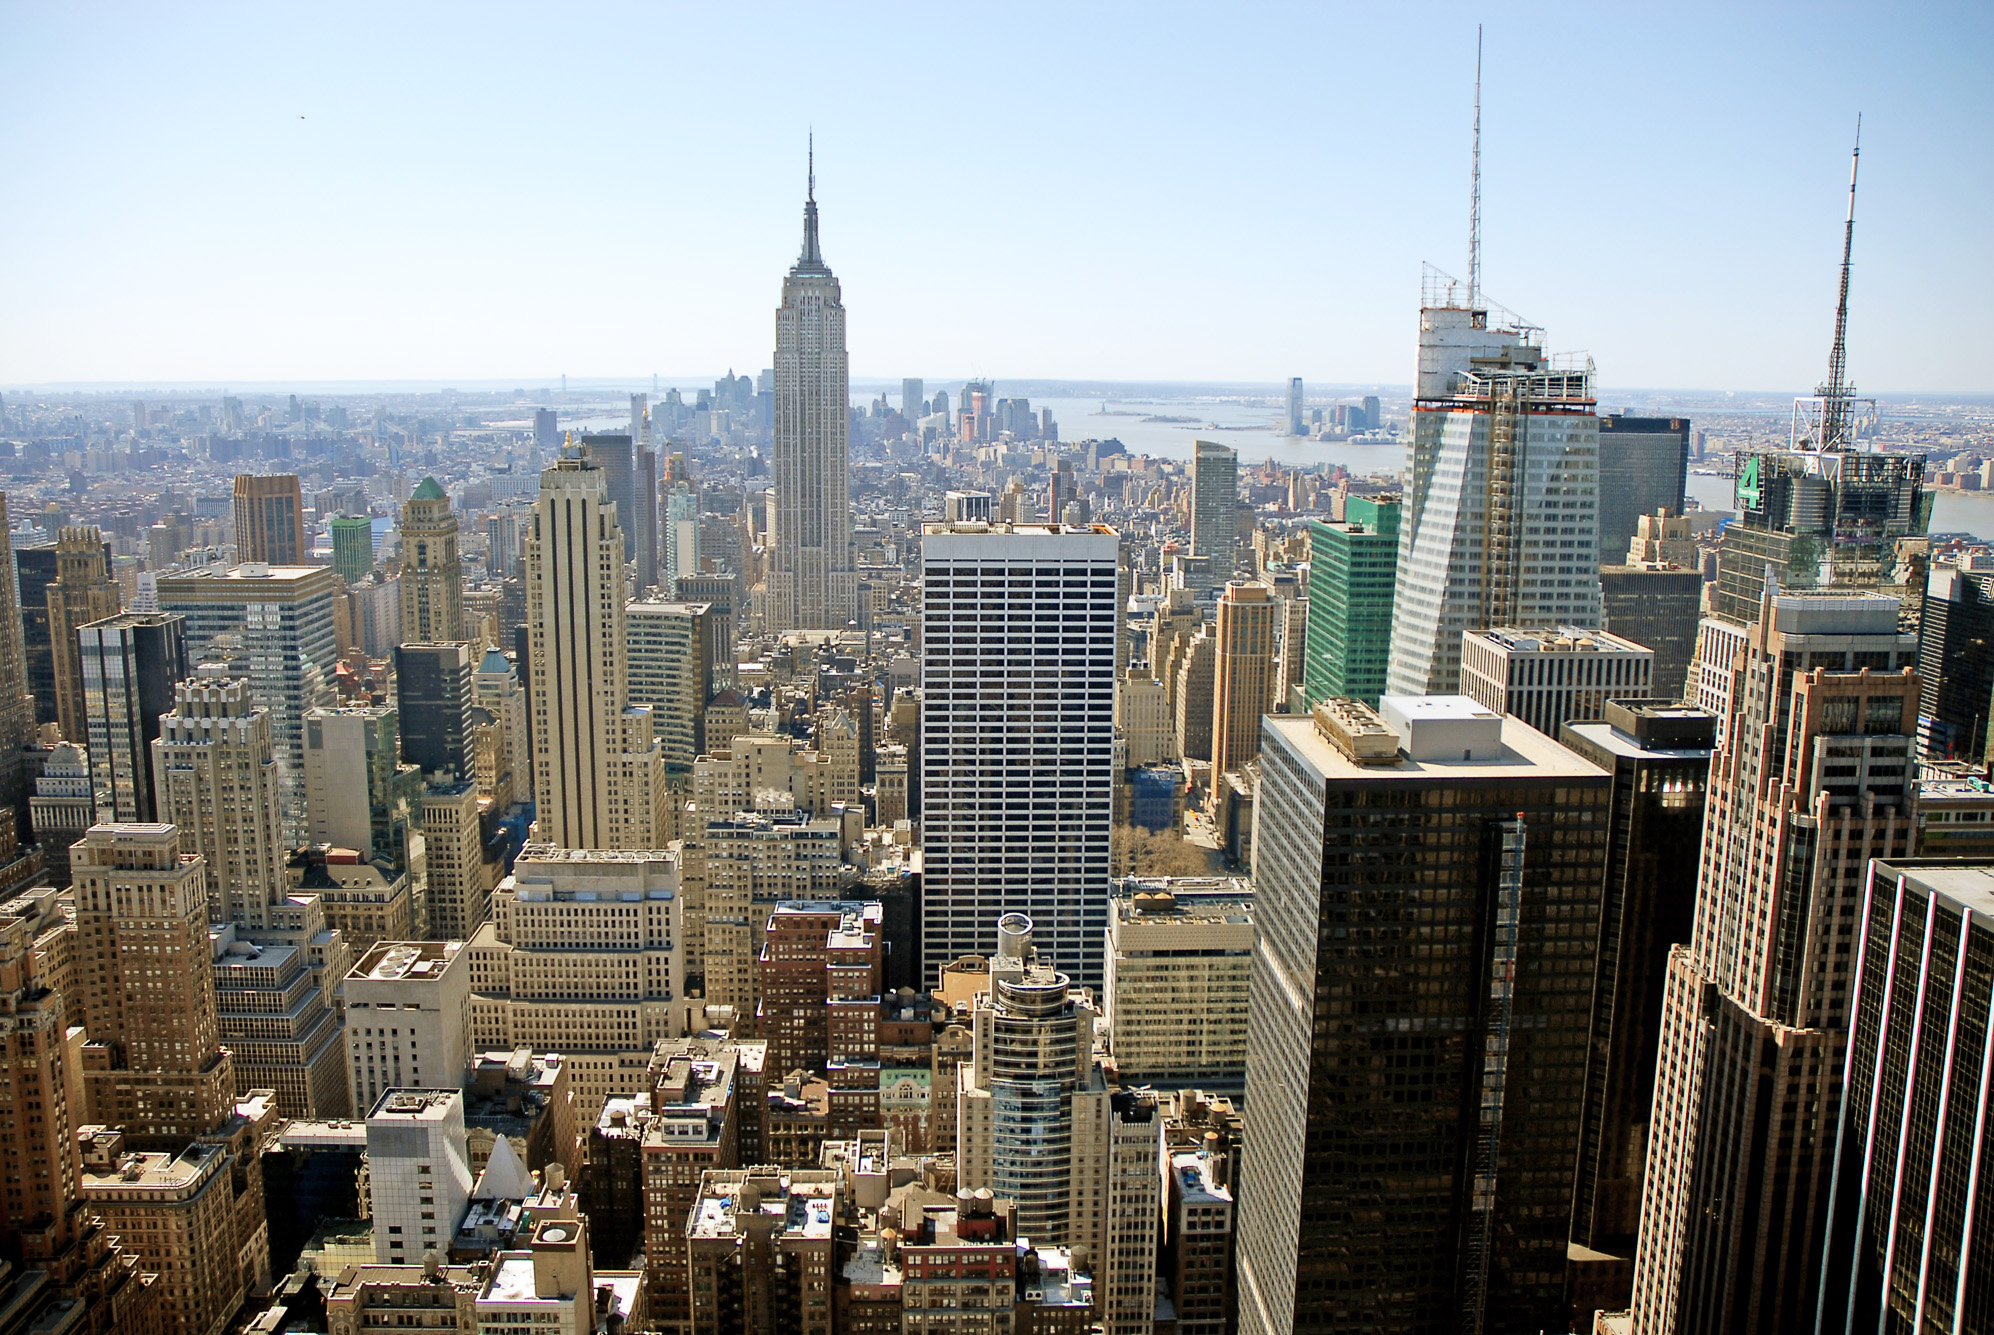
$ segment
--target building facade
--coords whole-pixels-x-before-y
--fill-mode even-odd
[[[1670,952],[1631,1308],[1637,1328],[1654,1333],[1702,1331],[1730,1321],[1766,1329],[1799,1328],[1815,1314],[1847,1032],[1856,983],[1854,957],[1839,950],[1855,933],[1869,859],[1915,856],[1918,836],[1916,637],[1898,633],[1898,600],[1877,593],[1780,593],[1768,580],[1730,682],[1729,727],[1713,756],[1693,936]]]
[[[1237,564],[1237,451],[1213,442],[1196,441],[1190,469],[1189,520],[1192,556],[1210,559],[1209,586],[1222,587],[1231,580]]]
[[[1275,623],[1280,606],[1266,584],[1229,580],[1217,604],[1211,761],[1215,776],[1238,768],[1258,755],[1260,718],[1273,709]]]
[[[1871,863],[1862,902],[1844,1098],[1841,1102],[1818,1330],[1977,1330],[1994,1320],[1994,1263],[1976,1225],[1983,1216],[1988,1110],[1990,1001],[1994,1001],[1994,867],[1909,860]]]
[[[181,844],[204,859],[211,922],[241,922],[255,929],[267,925],[270,906],[283,899],[286,842],[283,837],[278,771],[269,710],[251,702],[250,684],[242,679],[199,678],[182,682],[175,688],[173,712],[160,718],[160,737],[152,744],[156,811],[178,829]]]
[[[310,560],[310,546],[304,529],[301,487],[297,475],[236,475],[233,488],[233,517],[237,559],[242,562],[281,566],[303,566]]]
[[[105,818],[123,822],[145,822],[157,819],[151,744],[160,736],[160,716],[174,709],[174,687],[189,674],[182,617],[169,613],[129,613],[86,624],[78,630],[83,702],[93,783],[98,792],[106,795]]]
[[[268,711],[279,775],[286,839],[303,842],[303,717],[310,708],[336,703],[332,683],[337,654],[332,611],[337,578],[325,567],[244,564],[160,577],[157,582],[158,610],[183,614],[190,659],[199,664],[221,634],[236,637],[254,701]]]
[[[1568,749],[1613,775],[1608,854],[1583,1127],[1572,1240],[1593,1252],[1611,1256],[1616,1273],[1629,1277],[1638,1228],[1661,1023],[1661,1003],[1670,947],[1692,935],[1697,869],[1684,850],[1701,846],[1715,719],[1705,711],[1662,701],[1609,700],[1599,720],[1565,722],[1559,738]],[[1624,1307],[1626,1290],[1622,1281],[1603,1306]]]
[[[652,848],[666,819],[663,762],[650,709],[629,705],[622,536],[603,472],[580,451],[571,449],[543,475],[526,554],[535,792],[539,838],[564,848]]]
[[[461,1081],[470,1058],[470,969],[463,940],[443,941],[386,941],[377,943],[357,960],[344,980],[346,1070],[356,1111],[374,1108],[389,1089],[443,1085]]]
[[[120,588],[111,575],[105,544],[97,528],[62,528],[56,547],[57,579],[47,590],[50,634],[58,719],[65,739],[86,743],[88,735],[79,633],[84,625],[117,615],[121,606]]]
[[[1562,1322],[1572,1178],[1580,1131],[1611,777],[1531,728],[1460,697],[1387,697],[1376,712],[1350,701],[1318,705],[1312,716],[1265,720],[1254,861],[1257,940],[1250,991],[1247,1079],[1254,1119],[1241,1170],[1238,1236],[1239,1328],[1246,1332],[1478,1330],[1532,1335]]]
[[[1461,634],[1493,626],[1599,625],[1598,433],[1590,370],[1556,368],[1537,345],[1542,331],[1491,317],[1494,311],[1455,306],[1451,297],[1422,309],[1409,476],[1403,502],[1388,688],[1395,695],[1445,694],[1460,690]]]
[[[453,643],[465,639],[462,564],[458,549],[459,523],[446,494],[433,477],[424,477],[404,507],[400,527],[402,634],[410,643]]]
[[[1309,705],[1332,696],[1354,698],[1374,707],[1385,689],[1389,657],[1399,539],[1399,501],[1352,497],[1345,502],[1345,520],[1336,522],[1310,521],[1311,559],[1303,692]]]
[[[1564,626],[1533,631],[1499,627],[1464,634],[1461,649],[1461,692],[1493,711],[1518,718],[1554,738],[1568,719],[1599,719],[1609,698],[1648,698],[1652,693],[1653,651],[1605,631]]]
[[[1644,417],[1615,413],[1600,416],[1598,450],[1599,513],[1598,544],[1602,564],[1620,561],[1636,533],[1639,518],[1666,509],[1671,513],[1682,514],[1687,479],[1692,426],[1688,418]]]
[[[1200,1088],[1234,1094],[1243,1093],[1246,1064],[1247,1005],[1254,940],[1252,888],[1244,879],[1180,878],[1122,881],[1110,906],[1106,967],[1103,994],[1115,1064],[1125,1084],[1170,1089]]]
[[[1118,535],[1104,527],[944,525],[927,525],[922,548],[923,634],[920,786],[925,842],[923,953],[934,960],[992,951],[992,926],[1003,911],[1026,911],[1035,922],[1039,946],[1084,984],[1099,985],[1106,916],[1114,781],[1113,700],[1120,611],[1117,595]]]

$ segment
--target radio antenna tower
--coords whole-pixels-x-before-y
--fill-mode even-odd
[[[1478,306],[1481,250],[1481,96],[1482,28],[1478,23],[1477,34],[1477,53],[1474,106],[1473,155],[1471,188],[1470,247],[1468,270],[1468,307],[1471,311]]]
[[[1855,203],[1859,163],[1861,118],[1859,113],[1852,161],[1849,200],[1835,329],[1827,381],[1816,390],[1822,401],[1822,426],[1819,445],[1824,449],[1846,447],[1851,423],[1854,387],[1847,383],[1845,338],[1847,321]]]

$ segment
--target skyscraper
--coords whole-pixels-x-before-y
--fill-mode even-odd
[[[18,584],[20,625],[22,629],[28,688],[35,702],[35,724],[56,722],[56,678],[49,621],[48,590],[56,583],[56,544],[48,542],[13,551]]]
[[[1310,521],[1311,555],[1303,690],[1310,705],[1331,697],[1346,696],[1375,706],[1386,685],[1398,548],[1399,503],[1396,498],[1375,499],[1348,497],[1343,522]]]
[[[1740,451],[1735,458],[1735,497],[1740,516],[1724,533],[1711,609],[1721,618],[1744,624],[1758,605],[1760,585],[1770,576],[1784,588],[1832,587],[1871,588],[1893,581],[1898,572],[1899,539],[1928,530],[1933,497],[1923,489],[1924,455],[1858,450],[1862,404],[1847,376],[1846,341],[1859,145],[1852,162],[1837,315],[1826,380],[1794,406],[1789,450]]]
[[[433,477],[424,477],[403,509],[400,534],[401,571],[398,579],[402,610],[401,634],[407,642],[432,643],[464,640],[463,577],[458,548],[459,523],[443,490]]]
[[[532,746],[525,690],[512,663],[497,646],[487,649],[472,678],[473,695],[477,704],[489,713],[506,734],[508,752],[512,768],[515,800],[530,803],[532,799]]]
[[[615,522],[621,535],[619,551],[625,564],[634,559],[636,543],[634,438],[626,434],[588,433],[579,438],[595,466],[603,472],[609,501],[615,505]]]
[[[396,686],[402,759],[428,775],[442,775],[448,778],[470,778],[473,772],[474,750],[471,711],[473,703],[472,675],[476,663],[468,643],[405,643],[395,647]]]
[[[1278,605],[1265,584],[1230,580],[1218,602],[1214,676],[1214,711],[1211,758],[1216,792],[1217,776],[1238,768],[1260,754],[1260,719],[1271,710],[1274,620]]]
[[[1915,637],[1897,632],[1898,601],[1880,594],[1780,593],[1768,580],[1728,688],[1729,721],[1712,761],[1693,937],[1670,951],[1632,1304],[1636,1329],[1659,1334],[1728,1328],[1807,1329],[1814,1314],[1843,1059],[1856,976],[1853,957],[1838,948],[1854,941],[1869,858],[1900,859],[1917,853],[1918,791],[1914,748],[1919,698]]]
[[[980,524],[927,524],[922,546],[924,652],[922,664],[921,771],[925,849],[923,954],[932,960],[992,952],[996,917],[1014,910],[1031,916],[1042,953],[1084,985],[1100,986],[1109,888],[1113,784],[1113,707],[1119,537],[1110,529],[1033,525],[991,527]]]
[[[1190,527],[1192,556],[1209,557],[1211,587],[1222,587],[1233,576],[1237,558],[1237,456],[1234,450],[1209,441],[1196,441],[1191,466]]]
[[[160,735],[152,744],[156,813],[174,826],[176,845],[205,859],[204,888],[210,899],[203,922],[240,922],[255,930],[268,925],[270,907],[284,897],[283,860],[288,845],[283,838],[277,770],[269,710],[252,702],[247,681],[240,679],[195,679],[176,685],[173,711],[160,719]]]
[[[1528,627],[1551,624],[1596,628],[1600,620],[1597,433],[1590,367],[1556,368],[1537,345],[1542,332],[1501,311],[1458,303],[1451,283],[1430,278],[1420,320],[1419,366],[1412,415],[1411,461],[1401,520],[1388,690],[1395,694],[1445,694],[1460,689],[1461,633],[1496,626]]]
[[[1688,672],[1695,655],[1703,588],[1700,571],[1657,561],[1636,565],[1602,563],[1600,570],[1602,601],[1601,629],[1653,650],[1654,658],[1651,692],[1657,698],[1684,699]]]
[[[688,482],[678,481],[671,485],[662,504],[663,515],[662,592],[668,597],[687,597],[678,588],[679,581],[697,575],[700,565],[700,521],[697,496]]]
[[[1348,701],[1317,705],[1312,717],[1269,716],[1264,724],[1254,857],[1256,943],[1250,990],[1246,1083],[1253,1121],[1241,1172],[1238,1253],[1241,1332],[1535,1332],[1562,1327],[1573,1165],[1579,1140],[1610,777],[1523,723],[1499,717],[1462,697],[1386,697],[1379,712]]]
[[[392,707],[352,706],[311,711],[306,718],[305,781],[310,842],[357,852],[362,860],[381,859],[397,872],[409,869],[409,828],[419,817],[421,773],[401,760],[397,709]]]
[[[183,614],[190,657],[198,662],[219,634],[236,636],[248,666],[247,676],[254,701],[268,710],[278,765],[287,838],[303,842],[303,714],[312,707],[333,703],[332,675],[338,655],[332,612],[337,579],[327,567],[240,565],[226,568],[207,568],[157,579],[158,609]]]
[[[15,556],[10,544],[0,570],[0,807],[16,808],[25,801],[19,749],[33,740],[35,729],[35,706],[28,680],[23,624],[15,566]],[[0,534],[9,533],[5,493],[0,493]]]
[[[373,525],[371,517],[339,515],[330,519],[328,525],[332,546],[334,572],[348,585],[357,584],[370,573],[374,564]]]
[[[182,616],[171,613],[124,613],[81,626],[78,633],[88,749],[95,789],[101,798],[103,819],[119,822],[145,822],[157,819],[151,745],[160,735],[160,717],[174,708],[174,687],[189,674]]]
[[[813,153],[801,254],[785,280],[776,322],[773,470],[777,510],[773,555],[768,575],[769,629],[844,628],[856,613],[857,576],[853,563],[849,493],[849,393],[844,310],[838,281],[823,260],[819,244]]]
[[[1599,417],[1598,474],[1599,498],[1598,544],[1602,563],[1618,564],[1623,559],[1641,516],[1655,514],[1664,507],[1672,514],[1682,514],[1692,429],[1689,419],[1611,414]]]
[[[1741,624],[1750,620],[1768,565],[1783,588],[1836,587],[1859,590],[1891,583],[1898,573],[1898,539],[1927,532],[1933,498],[1923,487],[1924,455],[1857,451],[1851,439],[1838,446],[1738,453],[1734,492],[1740,518],[1725,529],[1719,550],[1718,579],[1710,600],[1716,615]]]
[[[652,445],[652,424],[647,412],[642,424],[633,459],[634,554],[636,587],[639,593],[656,586],[660,579],[659,554],[658,456]]]
[[[1919,669],[1924,689],[1919,721],[1920,753],[1928,759],[1979,760],[1983,754],[1990,723],[1990,704],[1994,704],[1994,572],[1977,572],[1954,566],[1936,566],[1929,571],[1919,624]]]
[[[1687,852],[1701,843],[1715,721],[1711,714],[1692,707],[1630,699],[1608,701],[1596,719],[1565,722],[1559,737],[1564,746],[1614,775],[1586,1098],[1573,1223],[1572,1241],[1608,1257],[1617,1282],[1599,1306],[1624,1307],[1638,1225],[1661,1022],[1660,1006],[1670,946],[1691,936],[1697,866]]]
[[[704,748],[704,724],[707,701],[712,691],[714,653],[713,622],[708,604],[649,600],[633,602],[626,607],[630,699],[633,704],[650,707],[666,766],[687,773]]]
[[[278,566],[299,566],[307,564],[311,553],[303,525],[303,503],[297,475],[238,476],[234,477],[233,508],[237,561]]]
[[[1994,870],[1981,863],[1871,862],[1858,930],[1845,1097],[1842,1103],[1818,1331],[1978,1331],[1994,1320],[1994,1262],[1983,1233],[1989,1106],[1989,999],[1994,990]]]
[[[170,824],[100,824],[92,828],[72,854],[76,912],[77,1022],[86,1025],[92,1043],[103,1045],[101,1064],[85,1063],[90,1121],[126,1127],[127,1138],[144,1145],[183,1145],[214,1130],[232,1116],[234,1091],[231,1055],[220,1046],[214,967],[209,944],[209,900],[205,862],[197,853],[184,856],[178,830]]]
[[[1306,434],[1306,425],[1303,418],[1304,406],[1303,378],[1298,376],[1290,379],[1287,390],[1286,417],[1287,415],[1286,434],[1292,437],[1298,437]]]
[[[1092,1055],[1093,1009],[1074,991],[1072,979],[1034,948],[1034,922],[1023,913],[1009,912],[994,924],[996,941],[987,991],[975,997],[975,1054],[958,1069],[959,1116],[957,1159],[963,1187],[986,1188],[1016,1203],[1019,1232],[1057,1244],[1075,1242],[1099,1223],[1086,1217],[1100,1210],[1101,1201],[1087,1192],[1103,1146],[1088,1144],[1087,1128],[1099,1119],[1086,1105],[1106,1102],[1107,1088]]]
[[[6,1238],[8,1257],[30,1272],[45,1272],[56,1297],[81,1300],[60,1316],[81,1315],[80,1335],[115,1335],[126,1330],[152,1329],[161,1293],[141,1280],[136,1257],[107,1234],[99,1217],[80,1207],[79,1143],[73,1128],[87,1116],[85,1091],[71,1082],[64,1055],[66,1026],[79,1022],[76,1007],[51,986],[51,971],[35,948],[36,926],[28,917],[0,915],[0,1014],[7,1022],[7,1040],[0,1052],[0,1074],[10,1095],[0,1113],[0,1133],[6,1136],[7,1153],[0,1157],[0,1237]],[[31,1296],[17,1298],[31,1312]]]
[[[603,472],[582,449],[570,449],[543,474],[526,553],[534,769],[539,838],[562,848],[607,849],[656,847],[666,796],[661,749],[654,735],[651,710],[629,705],[622,538]]]
[[[57,545],[57,579],[48,589],[51,640],[58,720],[65,738],[82,744],[88,736],[83,693],[84,687],[78,637],[81,626],[118,614],[121,603],[119,586],[111,576],[103,539],[96,528],[62,528]]]
[[[922,378],[903,378],[901,395],[900,412],[911,426],[915,426],[923,415],[924,383]]]

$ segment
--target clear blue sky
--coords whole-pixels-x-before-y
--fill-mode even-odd
[[[1,382],[508,379],[754,371],[769,362],[781,274],[797,251],[806,127],[816,126],[825,254],[845,284],[853,374],[1409,382],[1421,260],[1464,270],[1475,21],[1487,22],[1484,84],[1485,287],[1545,328],[1553,350],[1589,349],[1610,385],[1780,390],[1812,386],[1826,366],[1854,115],[1865,116],[1849,362],[1868,390],[1994,390],[1994,6],[1455,6],[573,6],[0,4]]]

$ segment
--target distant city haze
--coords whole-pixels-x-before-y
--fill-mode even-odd
[[[0,323],[0,385],[464,378],[526,383],[731,364],[752,373],[770,364],[781,268],[794,256],[806,133],[814,125],[825,253],[845,286],[854,381],[913,373],[1403,383],[1410,377],[1421,261],[1464,269],[1475,22],[1469,7],[1099,10],[1011,5],[967,27],[944,13],[684,10],[606,7],[544,20],[532,11],[358,6],[320,13],[13,7],[0,49],[10,207],[0,224],[10,288]],[[1485,289],[1548,330],[1547,348],[1590,350],[1605,384],[1806,391],[1823,375],[1853,121],[1865,113],[1849,372],[1865,391],[1988,391],[1994,335],[1974,295],[1994,287],[1985,220],[1994,213],[1994,88],[1984,76],[1994,17],[1984,5],[1842,12],[1829,22],[1800,7],[1697,7],[1494,15],[1485,35]]]

